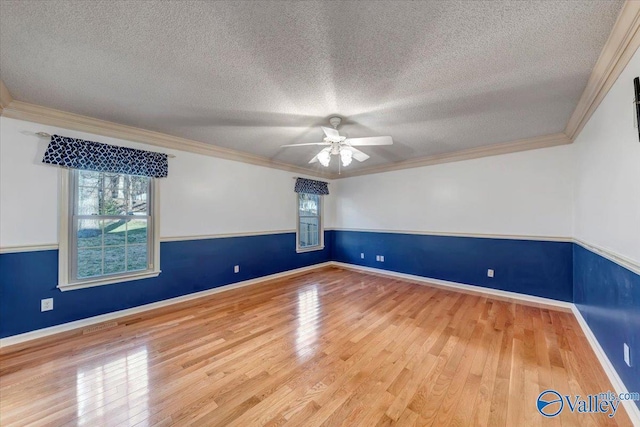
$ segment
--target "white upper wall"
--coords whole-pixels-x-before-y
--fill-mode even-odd
[[[35,136],[35,132],[41,131],[117,145],[175,154],[176,158],[169,159],[169,177],[160,180],[160,217],[161,237],[189,237],[218,234],[296,230],[296,199],[293,190],[293,173],[185,152],[168,150],[137,143],[23,121],[0,117],[0,247],[54,244],[58,243],[58,168],[40,163],[48,142]],[[335,208],[332,196],[325,197],[325,226],[332,227]]]
[[[573,144],[575,159],[576,186],[574,204],[574,237],[590,244],[595,245],[640,263],[640,143],[638,139],[638,129],[634,127],[633,88],[633,78],[640,76],[640,52],[638,50]]]
[[[57,243],[58,219],[58,174],[56,168],[44,166],[41,162],[46,144],[33,135],[34,131],[47,131],[52,128],[0,117],[0,247]],[[32,131],[30,137],[20,132]]]
[[[568,238],[571,234],[572,208],[572,166],[570,145],[458,162],[349,178],[338,181],[337,191],[336,228],[355,229],[510,235]]]

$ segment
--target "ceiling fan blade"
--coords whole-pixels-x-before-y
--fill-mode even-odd
[[[361,162],[362,162],[370,158],[370,156],[359,150],[353,147],[349,147],[349,150],[353,153],[352,157],[357,160]]]
[[[307,146],[314,146],[321,145],[326,146],[331,145],[331,143],[323,142],[319,142],[317,143],[307,143],[293,144],[281,145],[281,147],[288,147]]]
[[[322,129],[325,134],[330,140],[339,141],[340,141],[341,138],[338,131],[335,129],[324,127],[322,127]]]
[[[379,136],[377,137],[350,138],[348,138],[345,142],[352,146],[366,146],[387,145],[392,145],[393,143],[392,137],[388,136]]]

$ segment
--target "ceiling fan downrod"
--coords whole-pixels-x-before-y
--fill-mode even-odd
[[[329,118],[329,122],[333,127],[335,130],[339,126],[342,120],[340,117],[336,116]]]

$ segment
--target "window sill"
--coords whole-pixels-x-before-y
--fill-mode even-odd
[[[315,251],[319,251],[324,249],[325,248],[323,244],[322,246],[317,246],[305,248],[296,248],[296,252],[298,253],[302,253]]]
[[[155,271],[150,271],[118,277],[112,277],[108,278],[91,280],[79,282],[58,285],[57,288],[64,292],[67,291],[99,286],[131,281],[156,277],[161,273],[160,269]]]

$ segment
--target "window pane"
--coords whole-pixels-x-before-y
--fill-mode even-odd
[[[101,226],[102,220],[78,220],[77,237],[77,244],[78,248],[89,247],[98,247],[102,246],[102,230]]]
[[[149,182],[149,178],[140,176],[130,176],[130,183],[129,200],[128,204],[129,208],[129,214],[147,216],[148,210],[147,202],[148,198]]]
[[[76,212],[81,215],[96,215],[100,213],[103,202],[103,186],[104,176],[102,172],[82,171],[78,171],[78,193],[76,203]]]
[[[114,247],[104,247],[104,274],[111,274],[125,272],[125,246],[118,246]]]
[[[301,217],[299,227],[299,246],[303,248],[313,246],[319,246],[319,234],[318,230],[319,224],[319,219],[316,217]]]
[[[90,187],[78,187],[78,202],[76,211],[80,215],[97,215],[99,211],[101,190],[100,187]]]
[[[141,219],[132,220],[128,221],[127,226],[127,244],[140,243],[147,243],[147,218]]]
[[[148,266],[147,245],[129,245],[127,248],[127,271],[146,270]]]
[[[299,198],[299,215],[309,215],[318,216],[319,197],[321,196],[310,194],[300,193]]]
[[[127,215],[127,200],[125,196],[125,175],[109,173],[104,173],[104,178],[103,197],[100,215]]]
[[[104,220],[104,246],[125,245],[126,224],[126,220]]]
[[[102,178],[102,174],[103,173],[99,172],[80,170],[78,171],[79,177],[79,181],[78,185],[82,187],[87,187],[101,189],[103,184],[101,182]]]
[[[102,275],[102,249],[100,248],[83,249],[78,250],[77,266],[78,278],[84,278]]]

